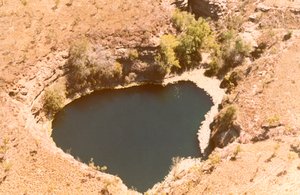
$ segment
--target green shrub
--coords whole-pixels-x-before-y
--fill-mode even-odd
[[[118,77],[118,78],[122,76],[123,72],[123,65],[120,63],[116,61],[113,68],[114,76],[114,77]]]
[[[176,49],[176,52],[179,59],[180,63],[183,67],[190,68],[195,66],[198,65],[201,60],[202,60],[201,55],[201,51],[208,51],[217,47],[217,44],[215,40],[215,37],[209,25],[204,19],[200,18],[198,20],[190,24],[187,28],[186,32],[180,36],[179,41],[180,43]]]
[[[176,9],[173,14],[172,19],[173,24],[177,30],[181,31],[185,31],[189,25],[196,21],[194,16],[191,14],[185,11],[181,11],[178,9]]]
[[[240,15],[233,14],[229,14],[226,18],[225,21],[226,27],[228,30],[232,30],[239,31],[244,21],[243,17]]]
[[[172,18],[173,23],[176,28],[182,32],[176,37],[172,35],[163,35],[161,38],[159,50],[158,55],[156,58],[157,63],[159,64],[166,73],[174,71],[180,71],[193,68],[199,65],[202,59],[201,52],[208,52],[213,53],[214,57],[213,56],[214,61],[213,61],[207,74],[212,75],[217,74],[220,68],[219,65],[219,56],[221,55],[220,48],[215,35],[211,29],[209,23],[202,18],[196,20],[193,15],[187,12],[183,12],[176,10]]]
[[[89,43],[88,40],[84,39],[80,39],[82,40],[75,41],[71,46],[69,52],[69,58],[70,62],[74,64],[79,63],[85,60],[86,60],[87,56],[86,53],[89,47]]]
[[[220,41],[225,44],[230,44],[235,38],[236,37],[238,36],[236,32],[237,31],[232,30],[228,30],[224,32],[223,31],[220,37],[221,40]]]
[[[90,73],[90,72],[86,67],[87,62],[88,64],[88,60],[87,51],[89,46],[89,42],[88,41],[84,39],[85,40],[81,40],[74,42],[70,48],[69,53],[69,58],[67,64],[67,66],[71,72],[70,78],[69,76],[68,78],[69,84],[68,89],[70,90],[74,89],[76,90],[85,87],[86,83],[85,81]]]
[[[48,89],[47,91],[46,89],[43,100],[45,112],[49,115],[47,116],[52,116],[56,113],[63,107],[65,99],[65,97],[63,93],[57,89]]]
[[[238,35],[230,31],[224,35],[225,38],[223,42],[222,43],[222,57],[224,61],[224,66],[229,67],[235,67],[243,62],[245,57],[249,55],[250,51],[250,47],[242,41],[243,40],[239,38]]]
[[[241,151],[241,146],[239,145],[237,145],[233,152],[233,153],[230,159],[231,160],[235,161],[236,160],[238,155],[242,150]]]
[[[134,49],[132,49],[129,51],[128,58],[131,60],[135,60],[139,58],[139,54],[138,50]]]
[[[222,33],[220,40],[220,47],[218,52],[216,52],[212,61],[209,65],[207,72],[207,75],[212,75],[210,76],[216,75],[220,77],[222,77],[233,68],[234,68],[243,63],[246,57],[250,55],[250,48],[248,44],[244,43],[242,39],[240,39],[238,35],[235,31],[231,30]]]
[[[270,116],[267,120],[268,124],[271,126],[278,125],[276,124],[280,123],[280,116],[276,114],[277,115]]]
[[[179,42],[175,36],[171,35],[163,35],[160,40],[160,46],[159,53],[156,59],[157,62],[161,67],[164,72],[168,73],[170,72],[172,68],[180,68],[180,65],[175,52],[176,47],[179,45]]]
[[[210,154],[208,158],[212,165],[216,165],[220,163],[221,161],[221,157],[219,153],[215,152],[211,154]]]

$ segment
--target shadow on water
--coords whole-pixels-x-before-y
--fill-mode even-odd
[[[157,85],[148,85],[118,90],[104,90],[79,99],[66,106],[62,111],[57,114],[53,124],[53,138],[57,145],[65,151],[71,149],[71,154],[76,157],[87,163],[93,157],[95,164],[108,166],[108,173],[120,176],[127,186],[136,188],[139,191],[145,191],[156,183],[162,180],[167,174],[172,163],[172,157],[200,157],[199,145],[196,134],[200,124],[204,117],[212,105],[210,98],[206,95],[204,91],[198,88],[192,82],[181,82],[164,87]]]

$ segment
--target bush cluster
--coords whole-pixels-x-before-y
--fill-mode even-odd
[[[44,95],[43,102],[45,111],[47,115],[51,117],[59,111],[63,106],[65,99],[65,94],[63,94],[63,92],[57,89],[50,89],[46,90]]]
[[[215,47],[217,50],[213,56],[212,60],[208,67],[208,69],[205,73],[209,76],[212,76],[217,75],[218,77],[222,77],[233,68],[234,68],[243,63],[246,57],[249,56],[250,52],[250,46],[245,43],[242,40],[238,35],[236,31],[232,30],[228,30],[228,31],[223,32],[220,37],[219,43],[220,47],[218,48]]]
[[[173,16],[172,20],[175,27],[181,33],[177,36],[171,35],[163,35],[161,38],[159,50],[157,60],[158,63],[166,73],[183,69],[189,69],[197,66],[202,59],[201,54],[202,51],[214,49],[217,45],[216,41],[215,36],[208,23],[204,19],[200,18],[197,21],[194,16],[187,12],[183,12],[176,10]]]
[[[105,86],[110,85],[119,80],[122,76],[122,71],[123,67],[119,62],[111,63],[104,60],[98,59],[98,57],[92,55],[92,51],[90,47],[89,42],[85,40],[80,40],[73,44],[70,49],[69,54],[69,58],[67,64],[67,66],[70,72],[68,75],[68,92],[71,94],[84,90],[101,86]]]
[[[237,25],[233,25],[233,23],[229,21],[225,31],[217,37],[213,32],[208,22],[201,18],[200,17],[197,21],[194,16],[187,12],[176,10],[173,15],[172,20],[174,27],[179,31],[179,35],[176,36],[172,35],[162,35],[158,55],[156,59],[161,68],[166,73],[192,68],[198,66],[202,59],[201,52],[205,51],[211,53],[211,61],[207,67],[206,75],[222,77],[233,68],[243,63],[245,57],[249,55],[250,49],[248,45],[243,42],[236,31]]]
[[[160,50],[159,54],[156,58],[157,63],[162,67],[163,71],[167,73],[171,71],[171,69],[175,67],[177,68],[181,68],[179,61],[175,52],[175,49],[178,47],[179,43],[178,39],[173,35],[169,34],[168,35],[164,35],[161,37],[160,44]]]

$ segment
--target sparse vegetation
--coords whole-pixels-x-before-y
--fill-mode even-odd
[[[274,144],[274,150],[270,157],[265,160],[265,162],[271,162],[273,158],[275,158],[277,155],[278,151],[280,147],[280,143],[279,142],[276,142],[275,146]]]
[[[212,165],[216,165],[220,163],[221,162],[221,158],[219,154],[220,153],[215,153],[217,152],[210,154],[208,158]]]
[[[277,151],[278,151],[279,147],[280,149],[280,144],[281,143],[277,142],[276,143],[274,146],[274,150]]]
[[[7,161],[2,162],[2,165],[4,172],[8,172],[11,168],[12,167],[12,163],[6,160]]]
[[[93,162],[93,158],[91,158],[89,163],[88,166],[95,170],[104,172],[105,170],[106,172],[107,168],[106,166],[102,166],[102,167],[98,165],[95,165],[94,160]]]
[[[226,23],[226,28],[231,31],[231,30],[238,31],[239,31],[243,23],[243,17],[241,15],[233,14],[229,14],[227,18],[226,17],[225,25]]]
[[[288,154],[288,159],[292,161],[293,160],[297,159],[298,156],[297,153],[293,152],[294,151],[289,151]]]
[[[280,122],[280,118],[277,114],[275,115],[274,115],[268,118],[267,121],[269,125],[269,126],[273,126],[278,124]]]
[[[233,152],[233,156],[232,154],[231,160],[236,160],[238,155],[242,150],[241,151],[241,146],[239,145],[237,145],[234,150]]]
[[[0,154],[5,154],[7,152],[8,148],[8,143],[7,139],[4,139],[2,145],[0,147]]]

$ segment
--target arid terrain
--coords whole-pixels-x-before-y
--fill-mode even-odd
[[[65,82],[66,73],[64,70],[69,57],[69,49],[75,40],[87,39],[104,53],[103,58],[118,58],[134,48],[144,51],[157,47],[159,43],[159,37],[168,32],[172,32],[171,17],[175,7],[170,0],[144,0],[132,1],[118,0],[112,1],[84,0],[0,0],[0,194],[137,194],[137,192],[124,185],[121,179],[98,170],[76,160],[70,155],[57,148],[51,137],[51,121],[47,120],[43,113],[42,97],[46,88],[60,85]],[[205,161],[198,159],[179,160],[173,167],[165,180],[157,184],[146,193],[151,194],[300,194],[300,188],[300,66],[300,0],[275,0],[221,1],[213,0],[220,3],[226,7],[218,20],[212,22],[224,24],[228,13],[236,13],[241,16],[239,23],[239,34],[252,45],[253,52],[262,42],[265,46],[264,51],[256,58],[247,58],[244,63],[232,70],[242,75],[235,87],[228,91],[219,107],[221,112],[226,105],[234,106],[237,110],[234,123],[239,129],[239,136],[231,143],[224,142],[225,138],[232,133],[231,128],[221,133],[219,129],[211,131],[213,136],[211,143],[216,147]],[[144,66],[136,69],[143,70]],[[213,96],[213,92],[206,91]]]

